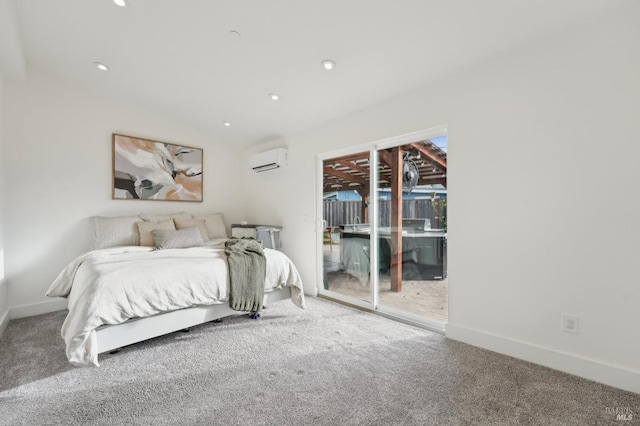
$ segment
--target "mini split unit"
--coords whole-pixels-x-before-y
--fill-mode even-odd
[[[261,172],[278,168],[288,164],[288,149],[278,148],[256,154],[250,157],[250,165],[253,170],[257,172]]]

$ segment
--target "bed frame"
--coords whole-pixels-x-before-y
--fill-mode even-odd
[[[104,326],[99,327],[96,331],[98,346],[98,354],[118,349],[125,346],[208,322],[239,313],[240,312],[230,308],[227,303],[209,305],[202,305],[161,314],[145,318],[133,319],[121,324]],[[264,296],[264,306],[282,300],[291,298],[291,288],[284,288],[266,292]]]

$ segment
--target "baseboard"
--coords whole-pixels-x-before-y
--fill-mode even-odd
[[[8,290],[6,282],[4,278],[0,278],[0,306],[2,306],[0,309],[0,339],[7,327],[9,320],[9,311],[7,305],[8,294]],[[0,261],[2,261],[1,257]]]
[[[541,365],[587,379],[621,389],[640,394],[640,372],[627,369],[548,348],[495,335],[476,330],[448,324],[446,328],[446,336],[451,339]]]
[[[9,320],[9,312],[7,311],[5,311],[0,318],[0,339],[7,327]]]
[[[67,299],[61,298],[56,298],[55,300],[47,301],[32,304],[28,304],[17,306],[9,307],[9,318],[14,319],[26,317],[43,314],[60,310],[67,308]]]

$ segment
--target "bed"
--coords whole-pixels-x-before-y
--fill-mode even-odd
[[[71,261],[63,270],[48,289],[47,296],[68,298],[68,314],[60,332],[66,344],[66,356],[72,364],[80,366],[99,366],[98,355],[130,344],[238,313],[228,304],[230,287],[229,272],[223,236],[195,246],[159,249],[155,246],[119,245],[108,247],[97,247]],[[264,305],[288,298],[300,308],[304,308],[304,297],[300,275],[291,260],[281,252],[265,248],[266,274],[264,285]]]

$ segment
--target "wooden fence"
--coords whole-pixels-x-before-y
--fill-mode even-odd
[[[403,200],[403,218],[425,218],[430,219],[432,228],[437,229],[446,229],[446,199],[439,199],[433,200],[427,199]],[[356,223],[364,221],[362,217],[362,201],[323,201],[323,218],[326,222],[326,226],[337,226]],[[380,227],[390,227],[391,205],[391,200],[379,200],[379,205]]]

